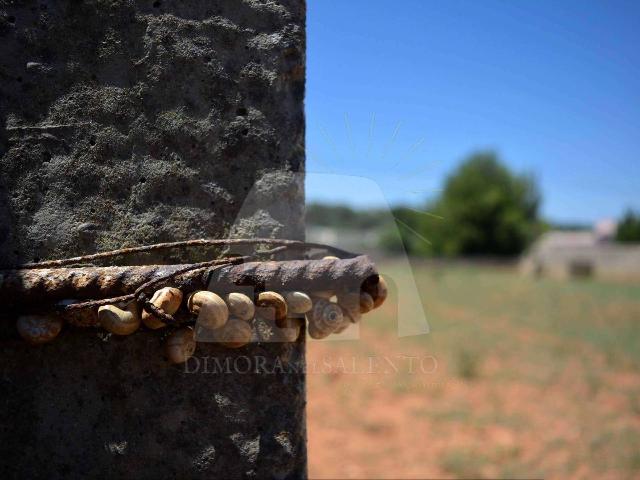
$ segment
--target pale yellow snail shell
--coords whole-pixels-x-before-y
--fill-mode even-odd
[[[306,293],[297,291],[292,291],[284,293],[283,295],[287,305],[289,314],[304,314],[311,310],[313,304],[311,299]]]
[[[224,326],[216,331],[216,339],[224,346],[230,348],[238,348],[243,346],[250,342],[252,334],[252,330],[250,325],[247,321],[231,317]]]
[[[180,289],[170,287],[166,287],[156,291],[150,300],[151,303],[156,307],[161,309],[167,314],[172,315],[177,311],[182,301],[183,295]],[[167,325],[152,314],[146,311],[143,311],[142,316],[142,321],[149,329],[158,329]]]
[[[22,315],[17,319],[16,326],[18,332],[24,340],[33,345],[40,345],[51,341],[58,336],[61,330],[63,323],[61,319],[51,315]]]
[[[207,329],[216,329],[225,325],[229,317],[229,309],[227,305],[221,297],[214,293],[209,291],[197,291],[188,298],[187,307],[192,314],[196,315],[198,324]]]
[[[277,325],[279,326],[287,319],[288,308],[287,304],[283,296],[276,292],[270,291],[259,293],[256,305],[261,308],[259,309],[260,315],[264,318],[274,319]]]
[[[323,260],[339,260],[339,257],[335,256],[325,256],[324,255]]]
[[[196,347],[196,342],[194,332],[190,327],[186,327],[177,330],[170,334],[166,341],[165,350],[169,361],[176,364],[185,362],[194,355]]]
[[[230,315],[243,320],[248,320],[252,319],[255,313],[255,306],[251,298],[244,294],[236,292],[226,295],[226,303],[227,303]]]
[[[316,299],[312,309],[307,315],[309,323],[309,334],[312,338],[317,339],[324,338],[335,331],[342,324],[344,316],[342,310],[339,306],[324,299]]]
[[[129,335],[133,333],[140,327],[141,321],[136,302],[131,302],[123,309],[113,305],[106,305],[98,307],[98,319],[101,326],[110,333],[117,335]]]

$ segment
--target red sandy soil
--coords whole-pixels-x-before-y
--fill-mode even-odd
[[[602,479],[640,478],[640,372],[631,368],[610,368],[601,353],[585,344],[570,344],[565,347],[576,351],[575,356],[553,368],[522,352],[518,345],[512,350],[489,353],[477,360],[478,373],[466,378],[458,373],[445,351],[431,351],[418,341],[402,339],[379,331],[365,329],[360,341],[338,342],[309,342],[308,347],[308,427],[309,473],[311,478],[538,478]],[[522,343],[522,351],[533,348],[539,342],[551,343],[560,341],[523,327],[513,330],[511,337]],[[406,355],[427,359],[423,369],[417,364],[410,368]],[[371,368],[370,355],[379,362]]]

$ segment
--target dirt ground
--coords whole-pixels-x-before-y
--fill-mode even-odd
[[[308,400],[309,472],[311,478],[586,478],[625,479],[640,477],[640,285],[596,282],[592,280],[570,282],[524,279],[512,271],[474,268],[431,269],[417,265],[412,274],[394,263],[381,267],[401,289],[415,278],[431,329],[428,335],[398,338],[395,296],[379,310],[364,317],[358,340],[310,342],[308,349]]]

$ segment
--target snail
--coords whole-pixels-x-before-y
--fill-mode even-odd
[[[348,328],[350,327],[352,323],[356,323],[346,314],[343,317],[342,321],[338,327],[332,332],[335,334],[339,334],[343,332]]]
[[[33,345],[40,345],[52,341],[60,333],[63,323],[61,319],[54,316],[36,315],[24,315],[17,318],[16,328],[21,337],[29,343]]]
[[[317,339],[325,338],[341,325],[343,320],[343,312],[339,306],[324,299],[317,299],[314,303],[312,310],[308,313],[307,317],[309,322],[309,333],[312,338]]]
[[[370,294],[361,291],[359,301],[360,307],[360,311],[362,314],[366,314],[374,308],[374,301]]]
[[[171,287],[166,287],[156,291],[150,301],[154,306],[161,309],[167,314],[172,315],[177,311],[182,301],[183,296],[181,290]],[[142,321],[149,329],[158,329],[167,325],[152,314],[146,311],[143,311],[142,316]]]
[[[361,296],[359,292],[341,292],[337,294],[337,302],[351,322],[356,323],[360,321],[361,317],[361,313],[360,298]]]
[[[297,291],[285,292],[284,296],[288,309],[288,313],[297,314],[304,314],[311,310],[313,304],[311,299],[306,293]]]
[[[286,320],[288,311],[287,304],[283,296],[276,292],[270,291],[259,293],[256,305],[259,307],[262,318],[267,318],[274,319],[277,325],[280,326]]]
[[[166,339],[166,354],[170,362],[176,364],[185,362],[194,355],[196,347],[196,342],[193,328],[185,327],[175,331]]]
[[[252,300],[245,294],[235,292],[227,295],[226,300],[230,315],[234,316],[243,320],[249,320],[253,318],[255,311],[255,306]]]
[[[247,321],[237,318],[231,317],[224,326],[216,331],[216,339],[224,346],[231,348],[238,348],[243,346],[250,342],[252,334],[252,330],[250,325]]]
[[[326,290],[322,291],[317,291],[311,292],[310,296],[313,297],[322,298],[328,300],[335,296],[336,292],[332,290]]]
[[[129,335],[133,333],[139,328],[141,321],[136,302],[132,302],[122,309],[114,305],[106,305],[98,307],[98,319],[102,327],[109,332],[118,335]]]
[[[209,291],[196,291],[187,299],[187,306],[190,312],[198,317],[197,322],[205,328],[210,329],[216,329],[225,325],[229,317],[229,309],[227,305],[221,297],[214,293]]]
[[[339,257],[335,256],[325,256],[321,259],[324,260],[339,260]]]
[[[361,289],[372,297],[373,301],[373,308],[378,308],[386,300],[388,293],[388,288],[386,282],[382,276],[378,276],[377,281],[369,279],[365,281]]]

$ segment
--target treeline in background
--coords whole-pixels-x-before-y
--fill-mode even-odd
[[[512,172],[494,152],[479,152],[469,156],[446,180],[441,194],[419,206],[393,206],[390,213],[387,209],[374,209],[356,210],[348,206],[312,203],[307,206],[307,225],[312,229],[329,229],[338,232],[355,232],[352,236],[373,238],[376,247],[388,253],[406,253],[418,256],[454,257],[459,256],[513,256],[521,254],[540,234],[551,229],[571,230],[590,229],[590,225],[554,225],[540,218],[539,208],[542,198],[534,177]],[[629,210],[618,224],[616,240],[623,242],[640,242],[640,216]]]

